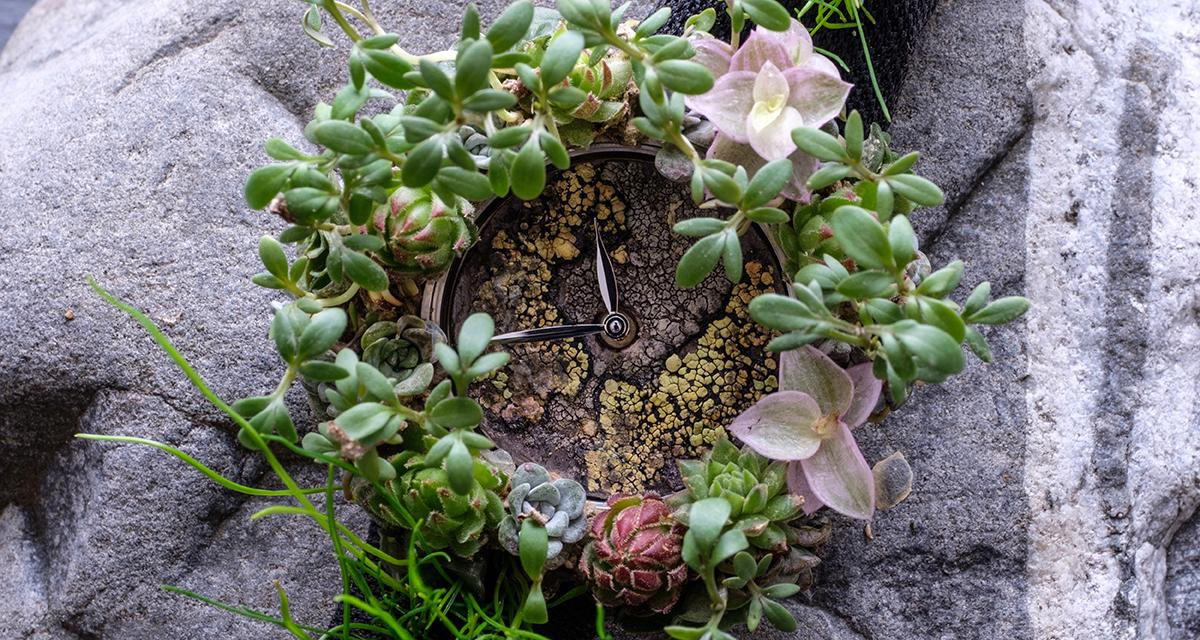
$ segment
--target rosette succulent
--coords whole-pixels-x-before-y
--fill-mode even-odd
[[[460,196],[452,203],[445,202],[428,187],[420,188],[401,187],[391,198],[388,204],[375,214],[374,227],[382,234],[387,246],[385,261],[390,267],[404,274],[423,277],[432,277],[440,274],[448,267],[452,259],[473,244],[477,236],[477,230],[473,222],[474,206]]]
[[[685,528],[671,513],[671,508],[655,494],[644,496],[611,496],[608,501],[609,511],[592,519],[591,540],[585,548],[580,561],[580,570],[593,586],[597,600],[607,606],[623,606],[635,611],[667,613],[677,602],[688,576],[688,569],[681,556]]]
[[[433,362],[433,344],[442,338],[441,331],[436,326],[414,315],[405,315],[397,320],[379,321],[367,328],[360,340],[362,350],[362,360],[373,366],[386,376],[397,381],[402,381],[408,378],[416,368],[423,364]]]
[[[508,513],[501,522],[498,533],[501,544],[510,553],[519,557],[523,570],[532,581],[522,609],[524,617],[532,623],[544,623],[549,619],[542,584],[545,571],[562,565],[567,554],[563,553],[566,547],[580,541],[586,532],[587,522],[585,513],[586,493],[578,482],[566,478],[553,479],[546,469],[534,463],[526,463],[518,467],[512,478],[511,489],[507,499]]]
[[[787,463],[769,460],[746,445],[740,450],[727,439],[723,438],[699,460],[686,460],[677,462],[686,487],[685,491],[673,497],[672,503],[685,506],[676,512],[677,518],[685,515],[687,505],[708,498],[720,497],[730,504],[730,517],[734,527],[741,530],[754,548],[777,554],[787,554],[790,545],[799,541],[799,533],[789,524],[802,515],[804,497],[787,492]]]
[[[511,488],[508,498],[508,513],[500,524],[499,537],[501,543],[512,555],[519,555],[519,538],[523,522],[530,519],[543,526],[548,538],[546,560],[554,562],[565,547],[576,543],[583,539],[587,529],[587,521],[585,515],[586,494],[582,486],[574,480],[565,478],[553,479],[546,469],[534,463],[524,463],[518,467],[511,480]]]
[[[448,549],[459,557],[468,558],[474,555],[487,540],[487,534],[498,525],[504,514],[503,502],[496,492],[504,486],[506,478],[502,472],[482,460],[475,460],[474,482],[465,494],[456,493],[450,487],[446,471],[439,467],[431,467],[424,464],[419,456],[406,459],[402,454],[392,461],[395,465],[409,468],[396,478],[383,483],[384,490],[391,492],[413,521],[421,522],[416,530],[418,545],[425,552]],[[380,525],[386,528],[411,528],[412,522],[401,518],[389,505],[387,499],[368,482],[357,480],[354,486],[354,500],[364,507]]]

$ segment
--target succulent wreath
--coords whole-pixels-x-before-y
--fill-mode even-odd
[[[465,8],[459,40],[450,51],[414,56],[377,22],[368,1],[309,0],[302,27],[318,44],[335,46],[321,29],[330,19],[350,38],[349,81],[304,129],[311,152],[272,138],[265,151],[276,161],[251,173],[244,190],[250,208],[270,210],[291,225],[277,237],[263,236],[256,284],[291,296],[275,306],[269,334],[287,370],[273,392],[224,404],[145,315],[93,284],[99,294],[140,321],[205,396],[237,423],[239,441],[264,457],[285,488],[267,491],[237,484],[169,445],[131,437],[80,435],[84,438],[150,444],[179,457],[231,490],[288,499],[262,513],[307,516],[331,538],[342,575],[339,622],[326,629],[295,621],[283,592],[278,616],[218,605],[277,625],[298,638],[542,637],[555,609],[587,592],[595,597],[596,633],[606,638],[606,607],[636,625],[660,627],[674,639],[727,640],[738,625],[753,633],[764,620],[785,631],[798,624],[780,601],[805,589],[832,528],[821,507],[864,521],[905,498],[912,484],[904,457],[893,455],[871,469],[856,445],[853,431],[904,402],[915,385],[940,382],[964,369],[963,342],[984,362],[992,357],[978,326],[1009,323],[1029,307],[1020,296],[992,300],[985,281],[960,304],[949,298],[964,272],[961,261],[934,270],[916,244],[908,213],[944,201],[937,185],[911,173],[919,154],[893,152],[886,132],[843,110],[850,87],[800,22],[775,0],[727,0],[731,39],[711,36],[717,16],[713,8],[688,18],[680,35],[660,33],[671,14],[666,7],[637,22],[603,0],[558,0],[556,12],[517,0],[485,30],[474,7]],[[483,313],[467,317],[453,342],[413,311],[421,284],[445,271],[475,240],[474,205],[493,197],[536,198],[547,185],[547,166],[567,170],[571,151],[597,142],[659,145],[657,166],[667,177],[688,182],[695,202],[713,215],[678,222],[676,232],[696,239],[677,265],[677,286],[694,287],[721,263],[730,281],[743,277],[741,237],[754,223],[768,229],[784,252],[791,295],[761,294],[748,307],[754,320],[777,333],[769,348],[779,353],[779,390],[765,396],[726,427],[741,447],[723,436],[701,459],[678,461],[684,488],[673,495],[612,495],[603,503],[589,502],[580,482],[530,461],[519,465],[478,428],[484,416],[471,387],[508,364],[509,354],[495,350],[493,320]],[[334,495],[339,483],[377,524],[379,542],[369,542],[334,518]],[[326,420],[301,436],[284,395],[301,380]],[[328,467],[328,485],[302,489],[277,457],[282,449]]]

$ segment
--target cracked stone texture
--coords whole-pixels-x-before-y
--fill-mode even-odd
[[[998,363],[972,366],[948,385],[924,389],[880,427],[862,433],[863,450],[872,461],[901,449],[913,465],[917,487],[908,502],[878,517],[869,543],[854,523],[841,521],[812,600],[790,603],[804,626],[800,634],[761,633],[771,638],[1193,638],[1200,627],[1200,516],[1200,357],[1200,215],[1194,207],[1200,76],[1200,8],[1194,0],[993,3],[985,0],[940,1],[928,18],[892,107],[896,146],[924,151],[918,170],[944,186],[949,203],[914,220],[934,260],[966,259],[968,285],[988,278],[997,294],[1025,293],[1036,305],[1024,323],[988,332]],[[0,377],[0,629],[13,638],[179,638],[204,637],[278,638],[282,634],[156,590],[164,582],[267,611],[276,606],[270,579],[282,579],[297,609],[323,620],[334,583],[326,544],[313,528],[247,520],[261,504],[216,491],[194,471],[154,450],[71,441],[76,431],[135,434],[170,441],[245,483],[264,483],[262,465],[239,449],[229,431],[135,325],[88,293],[81,278],[90,273],[152,315],[222,396],[233,398],[269,389],[280,370],[264,338],[270,297],[247,283],[256,270],[255,237],[279,227],[243,206],[239,186],[271,134],[295,140],[313,102],[330,95],[343,76],[341,53],[317,50],[299,35],[297,6],[276,1],[44,0],[33,8],[0,57],[0,140],[0,280],[6,295],[0,310]],[[449,40],[461,3],[444,1],[387,7],[385,21],[433,46]],[[482,2],[484,17],[496,14],[499,2]]]

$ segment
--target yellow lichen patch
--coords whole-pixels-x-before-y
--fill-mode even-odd
[[[659,481],[670,459],[695,456],[721,436],[727,424],[766,393],[776,389],[774,358],[754,358],[751,353],[762,353],[771,335],[749,318],[747,304],[754,296],[772,291],[762,279],[770,272],[754,262],[747,264],[747,278],[733,288],[723,315],[707,325],[691,351],[668,356],[654,386],[640,389],[631,384],[610,379],[605,382],[600,397],[602,434],[598,443],[602,449],[588,453],[588,490],[607,492],[635,492]]]

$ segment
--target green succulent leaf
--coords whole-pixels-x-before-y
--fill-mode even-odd
[[[480,406],[471,398],[453,397],[439,402],[428,416],[438,424],[449,429],[456,429],[471,428],[477,425],[482,421],[483,415]]]
[[[842,144],[833,136],[819,129],[800,127],[792,131],[793,141],[801,151],[822,161],[832,161],[846,163],[850,161]]]
[[[307,359],[324,353],[334,345],[345,331],[348,319],[346,312],[339,308],[328,308],[312,316],[311,320],[300,336],[298,345],[299,355],[302,359]]]
[[[844,250],[860,267],[890,270],[894,264],[891,247],[886,233],[882,225],[866,210],[855,206],[843,206],[836,210],[830,223],[835,237]]]
[[[711,90],[715,82],[712,74],[708,69],[699,63],[686,60],[666,60],[655,64],[659,78],[665,88],[687,95],[699,95]]]
[[[358,126],[342,120],[331,120],[321,123],[312,131],[318,143],[338,153],[353,155],[362,155],[372,151],[374,144],[372,138],[368,133]]]
[[[685,253],[678,264],[676,272],[676,284],[682,288],[690,288],[696,286],[710,274],[723,253],[725,245],[725,232],[722,231],[702,238],[692,245]]]
[[[247,204],[253,209],[262,209],[268,206],[271,202],[283,189],[294,168],[285,164],[274,164],[264,166],[257,169],[251,174],[246,183],[244,193]]]
[[[719,497],[702,499],[692,504],[688,513],[688,529],[686,536],[691,537],[704,555],[708,555],[717,543],[726,524],[731,514],[731,508],[729,502]]]
[[[469,316],[464,322],[459,331],[457,348],[462,366],[469,367],[487,348],[494,334],[495,326],[491,317],[485,313],[476,313]]]
[[[754,22],[769,30],[779,32],[787,31],[791,24],[791,18],[787,10],[776,0],[741,0],[741,6]]]
[[[557,84],[567,77],[578,61],[584,46],[584,38],[580,33],[573,31],[564,31],[554,38],[547,47],[540,67],[542,82],[546,85],[551,86]]]
[[[522,40],[528,31],[534,16],[534,8],[532,3],[527,0],[520,0],[511,4],[495,21],[485,36],[491,43],[496,52],[506,51]]]
[[[356,251],[348,250],[342,252],[342,262],[346,275],[356,284],[369,291],[383,291],[389,287],[389,279],[387,274],[381,266],[369,257]]]
[[[995,300],[979,311],[970,316],[967,321],[974,324],[987,324],[992,325],[1003,324],[1016,319],[1025,313],[1030,306],[1030,302],[1025,298],[1017,296],[1011,296]]]

